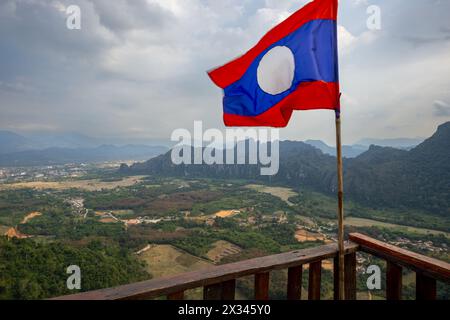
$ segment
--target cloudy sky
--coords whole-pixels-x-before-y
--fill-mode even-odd
[[[245,52],[271,27],[305,4],[304,0],[46,0],[0,0],[0,129],[21,132],[78,132],[98,137],[161,140],[167,140],[175,128],[193,128],[193,120],[204,120],[204,127],[222,128],[221,93],[208,79],[205,71]],[[363,137],[387,138],[429,136],[437,125],[450,119],[450,0],[340,0],[340,71],[343,99],[344,143],[352,143]],[[334,140],[334,113],[329,111],[296,112],[287,129],[280,130],[282,139],[321,139],[331,144]],[[66,8],[73,3],[81,8],[81,30],[69,30],[66,26]],[[381,10],[381,30],[369,30],[365,24],[369,16],[366,11],[369,5],[378,5]]]

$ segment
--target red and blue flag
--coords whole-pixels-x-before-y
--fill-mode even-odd
[[[313,0],[270,31],[255,46],[242,56],[208,73],[213,82],[224,91],[223,105],[224,113],[224,121],[226,126],[257,126],[286,127],[294,110],[328,109],[335,110],[339,113],[339,86],[337,46],[337,18],[338,0]]]

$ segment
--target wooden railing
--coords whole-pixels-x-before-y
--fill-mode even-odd
[[[233,300],[235,297],[236,279],[254,275],[254,300],[269,300],[269,286],[270,272],[275,270],[288,269],[287,290],[287,299],[292,300],[301,300],[303,265],[309,265],[308,300],[320,300],[322,260],[333,259],[334,271],[334,298],[338,299],[338,285],[339,281],[338,262],[339,264],[337,245],[331,244],[322,246],[274,255],[218,266],[165,278],[159,278],[127,285],[55,298],[61,300],[114,300],[137,299],[151,299],[165,296],[172,300],[183,300],[185,290],[203,287],[203,299],[208,300]],[[350,234],[350,241],[345,244],[345,298],[349,300],[356,300],[356,252],[361,250],[387,260],[387,299],[401,299],[402,266],[417,271],[417,299],[434,299],[436,295],[436,280],[450,282],[450,264],[426,257],[376,240],[360,234]]]
[[[386,273],[386,299],[391,300],[400,300],[402,297],[402,271],[403,267],[416,272],[416,300],[432,300],[436,299],[436,280],[450,283],[450,264],[442,261],[409,251],[371,238],[361,234],[355,233],[349,235],[349,239],[360,246],[360,250],[386,260],[387,264]]]

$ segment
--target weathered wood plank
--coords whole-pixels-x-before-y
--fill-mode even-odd
[[[222,298],[222,285],[223,284],[220,283],[216,284],[204,286],[203,291],[203,299],[206,300],[221,300]]]
[[[181,292],[175,292],[167,295],[167,299],[170,300],[184,300],[184,291],[179,291]]]
[[[361,250],[387,260],[398,264],[407,268],[426,275],[432,278],[450,283],[450,265],[449,263],[432,258],[416,253],[394,246],[358,233],[353,233],[349,235],[349,239],[361,246]]]
[[[318,261],[309,264],[309,277],[308,298],[310,300],[320,300],[321,286],[321,277],[322,261]]]
[[[419,300],[436,300],[436,280],[425,275],[420,273],[416,273],[416,299]]]
[[[112,288],[65,296],[54,298],[61,300],[106,300],[141,299],[149,299],[177,292],[218,283],[262,272],[289,268],[320,260],[332,258],[337,255],[337,244],[330,244],[323,246],[294,251],[270,256],[257,258],[224,265],[217,266],[202,270],[185,273],[176,276],[159,278]],[[357,252],[359,245],[352,243],[348,243],[346,246],[346,253]]]
[[[255,279],[254,294],[255,300],[269,300],[269,279],[270,275],[269,271],[264,273],[259,273],[255,274]]]
[[[394,262],[387,261],[386,280],[386,300],[401,300],[402,294],[402,267],[397,264],[393,263]]]
[[[302,273],[303,269],[302,265],[297,267],[292,267],[288,269],[287,293],[287,299],[290,300],[301,300],[302,282]]]
[[[236,281],[237,280],[233,279],[222,283],[222,294],[221,299],[224,300],[233,300],[235,299],[235,295]]]
[[[344,276],[345,284],[344,288],[345,292],[345,299],[348,300],[356,300],[356,253],[352,253],[345,256]]]

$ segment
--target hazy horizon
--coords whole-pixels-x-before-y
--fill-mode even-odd
[[[153,139],[125,137],[104,137],[93,136],[74,131],[60,131],[56,132],[50,131],[43,131],[31,132],[6,130],[0,127],[0,134],[5,133],[9,133],[16,134],[36,142],[55,139],[68,139],[72,138],[83,139],[92,144],[97,146],[104,145],[114,145],[118,146],[131,145],[136,145],[161,146],[170,147],[177,143],[177,141],[171,141],[170,138],[166,139]],[[431,135],[427,137],[414,136],[410,137],[392,137],[388,138],[374,137],[364,137],[350,144],[344,144],[350,146],[369,146],[373,144],[383,146],[392,146],[389,142],[396,143],[402,143],[406,146],[408,141],[411,141],[410,146],[420,143],[432,136]],[[335,147],[335,143],[329,143],[323,140],[311,138],[311,139],[287,139],[280,137],[280,141],[292,141],[305,142],[307,143],[317,141],[322,142],[331,147]],[[240,140],[246,139],[245,136],[237,139]],[[203,144],[207,145],[209,141],[204,141]],[[222,131],[225,134],[226,127]],[[385,145],[381,143],[385,141]]]

